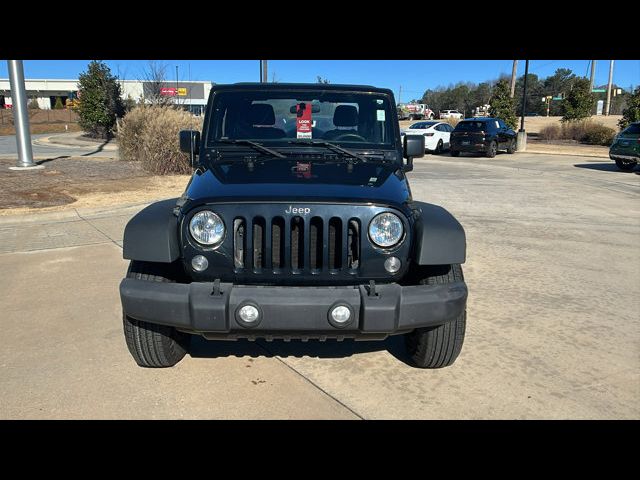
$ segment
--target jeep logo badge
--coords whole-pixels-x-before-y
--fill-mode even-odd
[[[294,207],[290,205],[289,206],[285,211],[286,214],[291,214],[306,215],[310,214],[311,210],[310,208]]]

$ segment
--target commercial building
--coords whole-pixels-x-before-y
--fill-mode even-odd
[[[165,82],[161,84],[140,80],[120,80],[123,100],[129,98],[139,102],[151,103],[151,98],[156,95],[172,98],[175,103],[197,115],[202,115],[212,86],[212,82],[199,81],[181,82]],[[40,109],[53,109],[59,97],[63,106],[78,97],[78,87],[77,80],[65,79],[25,79],[26,94],[30,102],[35,100]],[[9,79],[0,79],[0,108],[12,108],[12,102]]]

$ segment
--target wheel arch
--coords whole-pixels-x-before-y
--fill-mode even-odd
[[[416,264],[421,265],[463,264],[466,260],[466,235],[462,226],[454,216],[444,208],[437,205],[415,201],[412,205],[417,217],[414,224],[415,232],[415,240],[414,257]]]
[[[180,248],[178,230],[178,219],[174,213],[177,199],[174,198],[153,203],[136,214],[127,224],[124,231],[123,244],[123,259],[163,263],[170,263],[180,258]]]

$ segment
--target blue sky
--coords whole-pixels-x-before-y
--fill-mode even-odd
[[[315,82],[317,75],[327,78],[333,83],[359,83],[391,88],[397,96],[401,84],[403,101],[421,97],[426,89],[466,81],[477,83],[497,78],[502,74],[511,74],[512,60],[301,60],[270,60],[268,64],[269,81],[274,73],[277,81],[284,82]],[[167,72],[170,80],[175,80],[175,66],[178,66],[179,80],[209,80],[218,83],[228,83],[259,80],[259,64],[257,60],[160,60],[168,67]],[[86,67],[88,60],[24,60],[26,78],[76,78]],[[529,71],[541,77],[549,76],[558,68],[569,68],[578,75],[588,75],[588,60],[531,60]],[[614,68],[614,82],[623,87],[640,85],[640,60],[616,60]],[[114,73],[125,79],[141,79],[148,60],[105,60]],[[605,84],[608,78],[609,60],[597,60],[595,85]],[[8,78],[6,61],[0,61],[0,78]],[[525,61],[521,60],[518,65],[518,76],[524,73]]]

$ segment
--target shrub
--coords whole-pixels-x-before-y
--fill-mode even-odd
[[[62,109],[64,108],[61,97],[56,97],[56,100],[53,108],[56,109]]]
[[[622,112],[623,117],[619,120],[618,125],[621,130],[625,129],[630,123],[636,122],[640,121],[640,85],[631,93],[627,102],[627,106]]]
[[[151,111],[156,109],[142,105],[133,109],[124,116],[118,134],[118,139],[120,159],[127,161],[139,161],[141,154],[142,134],[150,115]]]
[[[40,108],[39,104],[36,98],[32,98],[28,103],[28,104],[27,108],[30,109],[35,110],[39,110]]]
[[[578,77],[572,80],[571,86],[569,91],[560,104],[560,108],[563,116],[562,121],[564,122],[583,119],[590,117],[593,106],[595,102],[595,98],[590,88],[590,84],[588,79]]]
[[[562,136],[562,129],[557,125],[549,125],[542,128],[537,136],[542,140],[559,140]]]
[[[144,169],[154,174],[191,173],[191,168],[188,155],[179,151],[179,131],[186,129],[202,129],[202,119],[187,112],[168,106],[138,106],[125,116],[118,137],[121,159],[130,161],[135,160],[141,161]]]
[[[587,123],[583,133],[579,140],[584,143],[595,145],[603,145],[608,146],[612,144],[616,132],[614,129],[607,127],[601,124]]]
[[[614,130],[601,124],[592,122],[587,119],[582,121],[572,121],[566,122],[561,125],[550,125],[541,129],[538,137],[542,140],[571,140],[594,145],[610,145],[615,134]]]

